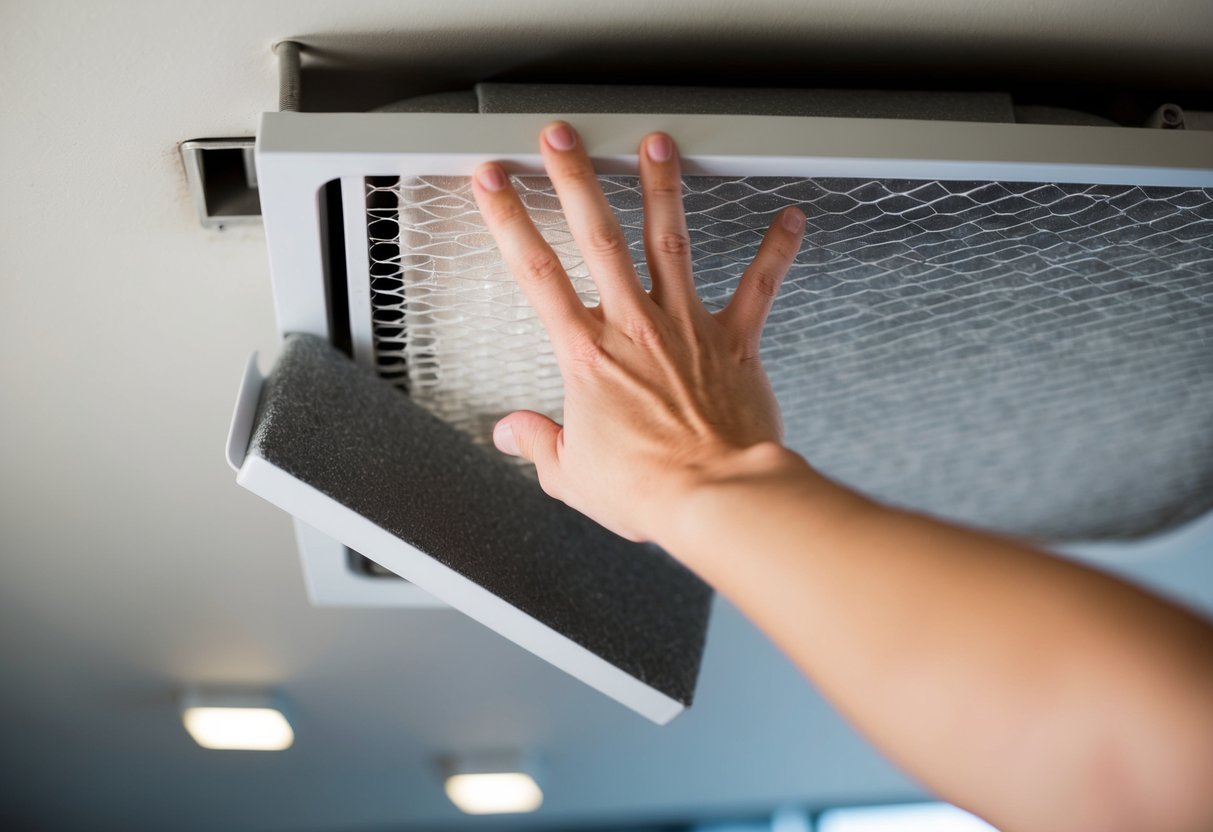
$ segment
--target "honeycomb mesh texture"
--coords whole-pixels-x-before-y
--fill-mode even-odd
[[[1213,190],[1125,186],[890,180],[687,177],[684,183],[697,286],[708,309],[723,309],[775,212],[794,203],[808,212],[806,239],[769,318],[761,354],[783,411],[787,443],[825,473],[882,500],[989,528],[1049,540],[1139,537],[1197,516],[1213,504]],[[377,369],[430,411],[487,444],[496,418],[525,407],[561,419],[561,380],[546,337],[483,226],[465,177],[367,180],[374,338]],[[596,293],[545,177],[515,179],[527,207],[587,304],[596,303]],[[635,177],[601,177],[645,282],[641,194]]]

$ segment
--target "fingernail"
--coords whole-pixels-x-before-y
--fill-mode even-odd
[[[507,423],[500,423],[494,427],[493,437],[495,446],[501,451],[509,455],[516,456],[520,455],[520,450],[512,429]]]
[[[669,161],[672,156],[673,150],[672,143],[668,137],[663,135],[657,135],[650,138],[646,144],[646,150],[650,159],[655,162],[664,162]]]
[[[493,192],[502,190],[507,185],[507,180],[503,170],[498,165],[485,165],[476,172],[476,177],[481,186],[485,189]]]
[[[788,231],[794,233],[799,233],[804,227],[806,220],[805,214],[799,209],[794,207],[785,210],[782,216],[781,221],[784,228]]]
[[[567,123],[561,122],[556,122],[548,127],[545,132],[547,142],[554,149],[562,151],[566,151],[572,149],[576,143],[576,135],[572,128]]]

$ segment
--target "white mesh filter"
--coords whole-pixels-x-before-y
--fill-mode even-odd
[[[546,334],[506,269],[477,212],[466,179],[411,179],[392,185],[370,186],[369,201],[375,205],[377,193],[390,193],[390,208],[370,210],[386,223],[388,237],[372,237],[372,251],[386,252],[387,260],[372,260],[376,357],[385,375],[399,377],[414,400],[484,444],[490,442],[493,424],[500,416],[517,409],[537,410],[559,420],[562,414],[562,383]],[[530,179],[519,188],[531,214],[568,269],[579,295],[588,304],[597,303],[597,292],[584,267],[553,194]]]
[[[1134,536],[1192,517],[1213,504],[1213,192],[1199,189],[979,182],[691,177],[685,183],[698,289],[710,309],[722,308],[776,210],[799,203],[810,216],[805,244],[771,315],[762,356],[784,411],[787,442],[824,471],[881,498],[991,527],[1056,539]],[[560,379],[542,330],[499,258],[463,177],[368,181],[374,343],[379,370],[427,408],[486,443],[497,417],[527,407],[561,419]],[[588,304],[597,298],[544,177],[519,179],[522,197]],[[643,275],[641,198],[635,177],[602,177]]]

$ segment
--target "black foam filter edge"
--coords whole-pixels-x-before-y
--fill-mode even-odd
[[[656,547],[629,543],[544,494],[532,480],[359,367],[318,337],[292,334],[264,385],[246,457],[237,477],[241,485],[403,577],[514,642],[661,725],[691,704],[702,658],[712,596],[711,590],[678,562]]]

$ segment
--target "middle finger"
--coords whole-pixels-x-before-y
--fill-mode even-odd
[[[606,200],[584,147],[573,128],[565,122],[554,122],[546,127],[542,133],[541,150],[545,165],[563,209],[571,232],[585,260],[588,270],[598,289],[604,313],[609,316],[617,312],[633,314],[643,308],[648,299],[639,281],[631,255],[616,216]]]
[[[674,313],[688,314],[696,307],[702,309],[694,287],[690,242],[682,199],[680,166],[677,149],[672,139],[663,132],[648,135],[642,142],[640,150],[640,173],[643,193],[645,250],[652,279],[652,298],[660,306]]]

